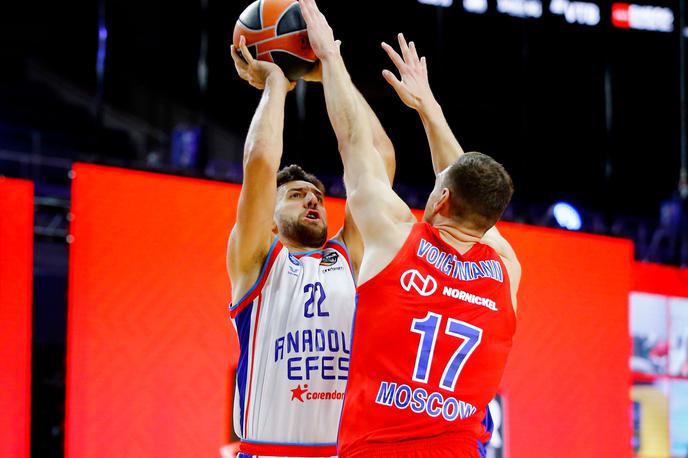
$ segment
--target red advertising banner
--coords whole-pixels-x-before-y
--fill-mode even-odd
[[[0,456],[7,457],[28,458],[30,446],[31,345],[32,289],[33,257],[33,185],[30,181],[0,178],[0,413]]]
[[[227,313],[230,291],[225,266],[227,236],[235,218],[239,186],[82,164],[75,166],[69,300],[66,457],[219,456],[218,447],[227,440],[230,381],[227,376],[238,356],[237,341]],[[518,252],[523,268],[516,340],[503,382],[499,430],[502,443],[498,457],[630,457],[628,296],[631,278],[632,246],[628,241],[504,223],[499,227]],[[328,197],[327,204],[331,234],[339,228],[343,219],[344,201]]]
[[[509,458],[555,457],[630,457],[629,366],[628,296],[632,272],[632,242],[624,240],[548,229],[504,224],[502,232],[514,247],[522,264],[523,278],[519,294],[517,331],[503,381],[503,401],[506,418],[506,441]]]

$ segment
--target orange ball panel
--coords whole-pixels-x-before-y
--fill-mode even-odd
[[[255,43],[267,40],[275,36],[275,28],[263,29],[259,31],[249,29],[239,22],[237,22],[233,34],[233,43],[235,48],[239,49],[239,40],[241,35],[245,36],[247,46],[251,46]]]
[[[264,28],[275,26],[279,18],[289,6],[298,2],[294,0],[262,0],[262,23]]]
[[[303,59],[311,61],[317,60],[317,58],[310,46],[308,39],[308,35],[306,31],[303,31],[292,34],[279,36],[257,45],[257,52],[259,56],[273,50],[282,50],[293,54]]]

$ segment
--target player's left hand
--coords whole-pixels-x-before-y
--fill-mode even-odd
[[[299,0],[302,14],[307,25],[308,34],[311,47],[318,58],[322,60],[330,57],[339,55],[339,49],[341,42],[338,40],[334,40],[333,32],[325,17],[319,10],[314,0]]]
[[[402,33],[399,33],[398,38],[401,54],[401,56],[389,45],[383,41],[382,46],[399,72],[401,79],[400,81],[390,70],[383,70],[383,76],[388,83],[394,88],[401,100],[408,106],[418,111],[422,108],[424,104],[434,99],[429,83],[427,70],[427,66],[425,57],[419,58],[414,42],[407,43]]]

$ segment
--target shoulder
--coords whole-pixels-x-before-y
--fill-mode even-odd
[[[359,275],[359,284],[366,282],[381,272],[411,244],[411,240],[416,238],[427,229],[421,226],[426,223],[407,222],[394,225],[393,230],[389,230],[384,234],[380,234],[376,241],[366,246]]]
[[[233,316],[255,298],[261,291],[265,285],[268,277],[277,263],[280,256],[284,257],[287,251],[276,236],[271,244],[267,254],[262,258],[254,271],[245,271],[239,272],[230,276],[232,291],[232,303],[230,310]]]

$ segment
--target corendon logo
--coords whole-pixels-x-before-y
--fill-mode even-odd
[[[297,400],[304,404],[305,401],[318,400],[342,400],[345,394],[336,390],[329,392],[313,392],[309,391],[307,384],[304,384],[302,389],[300,383],[296,388],[290,390],[292,394],[291,399],[292,401]]]
[[[309,385],[305,384],[303,389],[302,390],[300,383],[295,389],[289,390],[293,393],[291,399],[292,401],[296,399],[303,403],[304,401],[302,396],[306,393],[308,392],[308,386]]]
[[[423,276],[419,271],[412,269],[403,273],[400,279],[401,285],[405,290],[410,292],[413,289],[422,296],[428,296],[434,293],[437,288],[437,282],[431,275]]]

